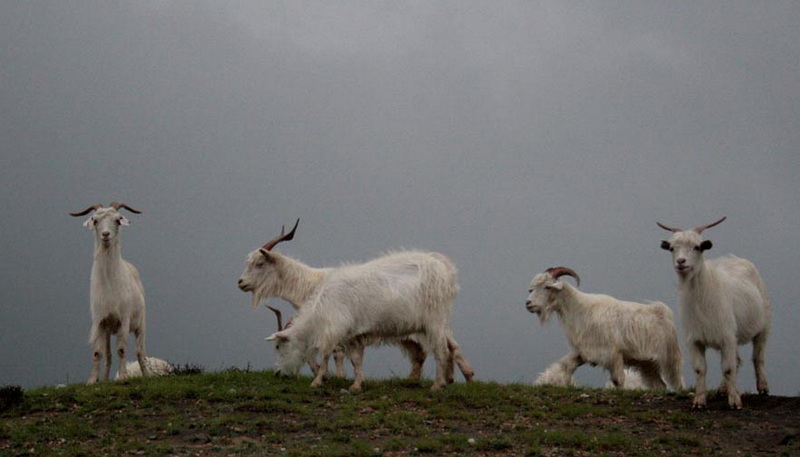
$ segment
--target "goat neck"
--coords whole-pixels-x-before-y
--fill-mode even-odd
[[[582,316],[586,311],[583,302],[580,297],[586,295],[564,281],[563,289],[559,292],[558,305],[555,310],[562,322],[572,321],[574,317]]]
[[[325,268],[321,269],[311,267],[299,261],[286,256],[280,256],[279,261],[280,265],[279,274],[281,279],[277,284],[276,289],[273,294],[278,297],[290,303],[295,309],[299,309],[318,290],[320,285],[324,282],[329,270]]]

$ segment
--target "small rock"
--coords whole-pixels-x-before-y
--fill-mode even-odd
[[[468,444],[473,445],[477,444],[476,443],[476,440],[473,438],[469,438],[468,440]]]
[[[190,441],[194,442],[195,443],[206,444],[211,442],[212,440],[210,436],[204,433],[198,433],[198,434],[191,436]]]

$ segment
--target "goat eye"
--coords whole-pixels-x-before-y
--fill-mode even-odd
[[[669,250],[670,252],[674,252],[674,248],[672,247],[670,247]]]

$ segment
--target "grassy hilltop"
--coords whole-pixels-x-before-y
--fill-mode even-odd
[[[430,383],[400,380],[367,381],[364,394],[346,394],[347,380],[330,379],[322,389],[311,389],[309,378],[277,378],[270,372],[231,370],[218,373],[175,376],[31,390],[15,400],[0,399],[0,456],[198,455],[205,456],[254,455],[304,456],[495,455],[565,456],[800,455],[800,397],[772,397],[744,396],[744,411],[727,411],[725,398],[711,400],[708,411],[692,412],[688,395],[548,387],[477,382],[470,384],[457,383],[436,394],[428,391]]]

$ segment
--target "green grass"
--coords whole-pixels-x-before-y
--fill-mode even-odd
[[[773,415],[758,410],[692,412],[688,395],[612,391],[475,382],[454,384],[439,392],[429,392],[430,382],[401,380],[369,381],[362,395],[343,393],[350,381],[331,379],[320,389],[309,388],[310,378],[277,378],[270,372],[228,370],[218,373],[185,375],[30,390],[0,410],[0,456],[49,455],[79,456],[110,455],[220,455],[347,456],[446,455],[566,455],[585,456],[728,455],[741,448],[744,455],[769,450],[744,433]],[[797,440],[771,450],[778,455],[791,455],[800,449]],[[800,420],[797,408],[784,407],[787,423]]]

